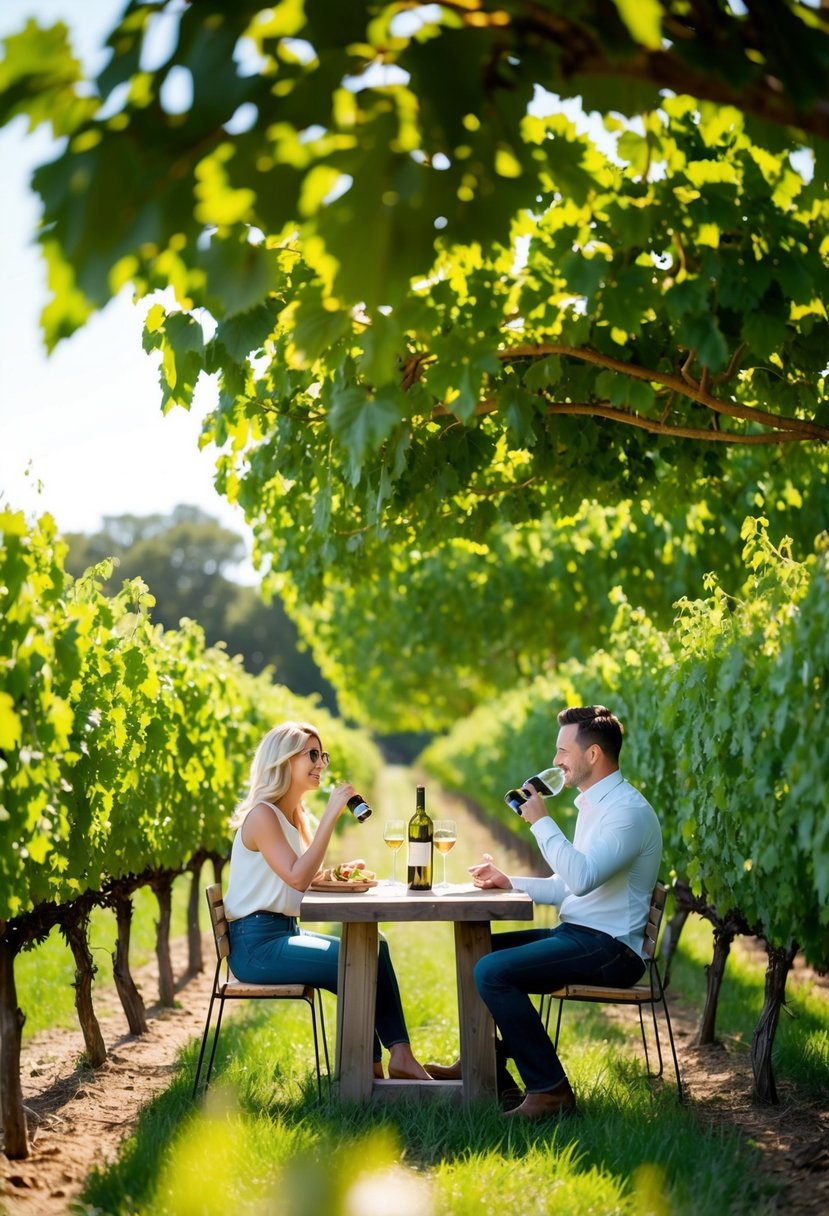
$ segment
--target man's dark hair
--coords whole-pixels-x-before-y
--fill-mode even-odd
[[[582,749],[597,743],[610,761],[618,762],[623,740],[624,731],[620,722],[613,713],[601,704],[583,707],[569,707],[559,712],[557,716],[558,723],[563,726],[573,724],[577,725],[576,741]]]

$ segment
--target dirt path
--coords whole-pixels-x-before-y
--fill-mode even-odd
[[[133,1128],[142,1107],[167,1087],[178,1051],[202,1031],[212,974],[213,942],[205,939],[204,955],[209,970],[178,987],[176,1009],[148,1008],[148,1034],[138,1037],[128,1035],[119,1005],[103,992],[98,998],[98,1015],[110,1058],[95,1072],[77,1066],[84,1045],[79,1031],[44,1031],[23,1046],[22,1082],[31,1128],[32,1155],[26,1161],[10,1161],[0,1153],[0,1209],[10,1216],[65,1216],[71,1202],[79,1197],[90,1169],[116,1159],[121,1142]],[[732,1045],[702,1050],[692,1048],[698,1011],[686,1008],[676,993],[671,1005],[684,1081],[702,1122],[736,1126],[762,1148],[767,1173],[787,1185],[788,1193],[779,1210],[799,1216],[829,1212],[829,1110],[792,1102],[785,1083],[779,1085],[782,1101],[777,1108],[754,1108],[750,1102],[751,1072],[747,1050]],[[449,880],[462,881],[464,866],[488,849],[511,870],[526,867],[471,816],[460,800],[443,797],[439,811],[459,820],[460,837]],[[340,843],[344,857],[363,851],[387,864],[388,855],[382,848],[382,814],[376,814],[370,835],[362,828],[350,829]],[[158,991],[155,964],[149,964],[135,977],[145,994]],[[173,944],[174,974],[183,976],[186,966],[186,944],[179,940]]]

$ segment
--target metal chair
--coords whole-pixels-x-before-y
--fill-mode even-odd
[[[657,1015],[657,1006],[662,1006],[676,1079],[678,1100],[683,1102],[683,1092],[669,1011],[662,978],[656,959],[657,940],[666,902],[667,892],[665,885],[658,881],[652,894],[648,919],[644,934],[643,955],[646,966],[646,982],[627,988],[608,987],[580,984],[569,984],[542,996],[539,1011],[547,1004],[544,1025],[547,1030],[553,1000],[557,999],[559,1003],[554,1044],[558,1046],[564,1002],[568,1000],[573,1001],[627,1005],[635,1005],[638,1009],[646,1066],[649,1076],[660,1077],[663,1073],[663,1060]],[[643,1009],[650,1005],[659,1068],[654,1074],[651,1069]]]
[[[204,1084],[205,1092],[209,1084],[222,1021],[225,1002],[229,1000],[302,1000],[308,1004],[311,1014],[316,1066],[318,1095],[322,1099],[322,1085],[315,996],[319,1007],[319,1020],[328,1082],[330,1088],[330,1065],[325,1029],[321,990],[310,985],[296,984],[260,984],[244,983],[235,979],[229,965],[230,945],[221,884],[212,884],[205,889],[217,956],[217,962],[193,1088],[193,1098],[197,1094],[209,1035],[214,1004],[220,1002]],[[224,980],[221,974],[224,965]]]

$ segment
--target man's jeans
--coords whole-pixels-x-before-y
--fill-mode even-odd
[[[579,983],[627,987],[636,983],[644,973],[645,963],[629,947],[604,932],[572,924],[560,924],[552,929],[535,929],[495,934],[492,939],[492,952],[479,960],[474,969],[474,977],[479,993],[493,1016],[501,1036],[500,1055],[513,1059],[528,1092],[550,1091],[564,1082],[565,1073],[536,1008],[528,995],[549,992],[569,983]]]

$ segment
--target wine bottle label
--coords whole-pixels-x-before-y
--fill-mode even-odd
[[[428,842],[410,842],[408,846],[408,865],[416,867],[425,866],[429,866],[432,858],[432,845]]]

